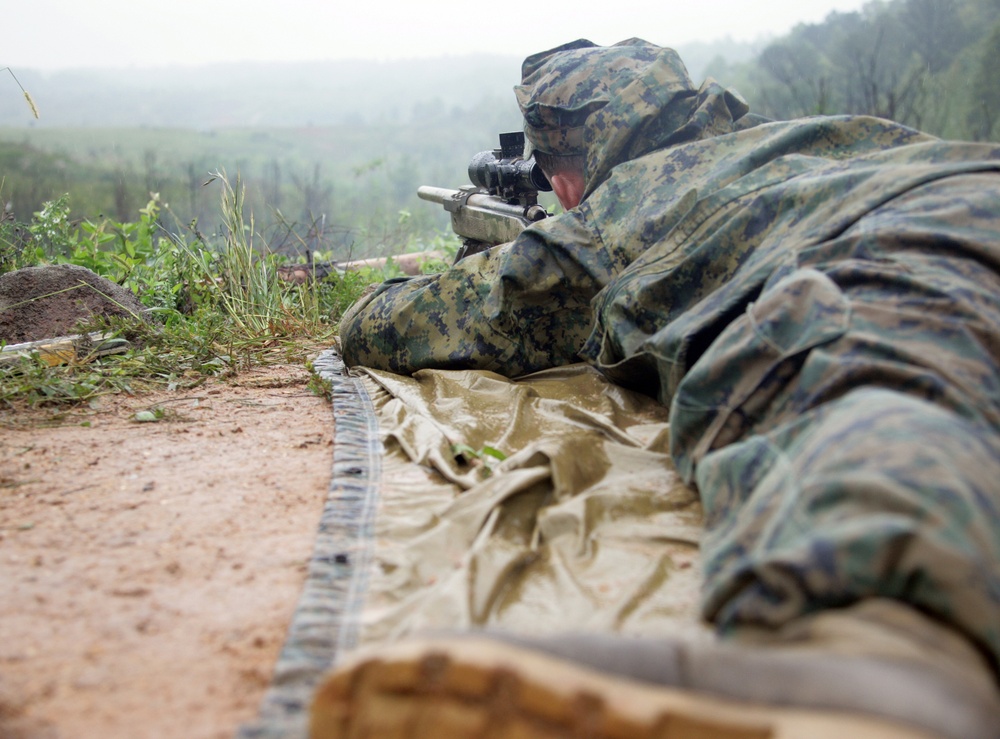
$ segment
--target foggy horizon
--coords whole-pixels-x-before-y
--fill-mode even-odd
[[[647,0],[623,0],[612,14],[568,0],[550,0],[543,16],[511,16],[506,8],[448,0],[433,0],[403,7],[392,0],[374,0],[351,6],[317,6],[309,0],[287,0],[279,5],[220,0],[210,3],[180,0],[167,7],[121,0],[92,0],[85,5],[71,0],[34,0],[5,10],[5,26],[12,31],[5,40],[0,66],[47,73],[84,69],[151,70],[179,67],[195,68],[229,64],[364,61],[377,62],[490,55],[522,58],[581,37],[606,45],[636,36],[663,46],[678,47],[701,43],[746,42],[784,34],[800,23],[820,23],[831,13],[861,10],[866,0],[705,0],[697,10],[686,4],[673,7]]]

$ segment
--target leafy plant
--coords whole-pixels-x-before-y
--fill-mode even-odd
[[[4,188],[5,180],[0,177],[0,274],[20,268],[34,265],[44,258],[44,252],[40,247],[29,248],[27,231],[20,224],[16,223],[10,202],[4,195]]]
[[[133,417],[133,421],[139,423],[147,423],[158,422],[162,420],[166,417],[166,413],[164,409],[159,407],[154,407],[136,412]]]
[[[133,347],[126,353],[51,367],[31,356],[0,367],[0,406],[15,407],[20,404],[70,407],[105,393],[138,392],[154,387],[177,389],[193,387],[212,375],[233,374],[248,366],[275,361],[305,361],[306,354],[332,338],[338,318],[372,280],[382,279],[375,272],[350,272],[299,285],[280,281],[276,270],[285,258],[257,246],[251,214],[245,212],[243,196],[223,177],[222,212],[228,233],[220,243],[207,243],[194,227],[187,236],[169,233],[161,222],[162,207],[154,195],[135,222],[121,222],[111,219],[74,223],[69,216],[68,198],[47,202],[25,229],[32,249],[41,250],[43,260],[81,265],[133,290],[153,311],[154,323],[99,320],[81,330],[100,331],[127,338]]]
[[[29,233],[34,237],[42,249],[53,255],[72,252],[76,246],[79,236],[70,219],[68,194],[64,194],[57,199],[45,202],[40,210],[34,214],[34,218],[28,229]]]
[[[332,400],[333,388],[332,382],[318,373],[311,362],[306,366],[310,373],[310,378],[307,387],[313,394],[324,398],[329,401]]]
[[[501,451],[489,445],[484,445],[478,450],[464,443],[451,444],[452,452],[456,458],[466,463],[477,463],[481,465],[481,473],[485,476],[491,475],[495,466],[506,459],[507,455]]]

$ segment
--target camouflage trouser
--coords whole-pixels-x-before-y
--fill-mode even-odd
[[[706,510],[704,613],[724,630],[746,624],[780,625],[799,615],[877,595],[900,599],[961,629],[1000,666],[1000,175],[976,174],[930,182],[881,206],[831,241],[795,251],[786,268],[776,273],[756,302],[715,340],[681,383],[672,406],[672,450],[679,467],[697,482]]]

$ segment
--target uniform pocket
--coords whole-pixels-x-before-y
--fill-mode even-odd
[[[671,407],[671,451],[680,472],[688,483],[692,481],[696,464],[708,452],[743,438],[769,417],[774,398],[794,381],[807,354],[813,348],[841,337],[847,330],[850,319],[850,306],[839,287],[823,273],[812,269],[799,269],[769,288],[717,337],[687,373],[677,388]]]

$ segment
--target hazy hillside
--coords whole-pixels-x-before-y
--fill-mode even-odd
[[[466,108],[485,99],[504,99],[515,122],[517,113],[510,90],[518,70],[518,60],[498,56],[382,63],[351,61],[292,64],[250,64],[127,70],[80,70],[45,74],[20,69],[17,76],[36,101],[42,116],[36,123],[18,95],[0,96],[0,125],[12,126],[29,124],[47,127],[109,126],[141,126],[207,128],[239,126],[316,126],[394,121],[407,122],[457,107]]]
[[[491,111],[489,124],[499,128],[520,125],[512,88],[519,78],[521,58],[479,55],[389,62],[336,61],[315,63],[215,65],[189,68],[177,67],[125,70],[89,69],[44,74],[31,70],[16,70],[19,79],[37,103],[42,117],[36,121],[10,79],[10,94],[0,94],[0,126],[78,127],[85,126],[127,127],[144,126],[208,129],[241,126],[317,126],[423,122],[449,118],[458,110]],[[721,56],[730,64],[748,60],[763,44],[740,44],[727,40],[714,43],[701,43],[679,48],[693,76],[700,79],[709,63]]]

